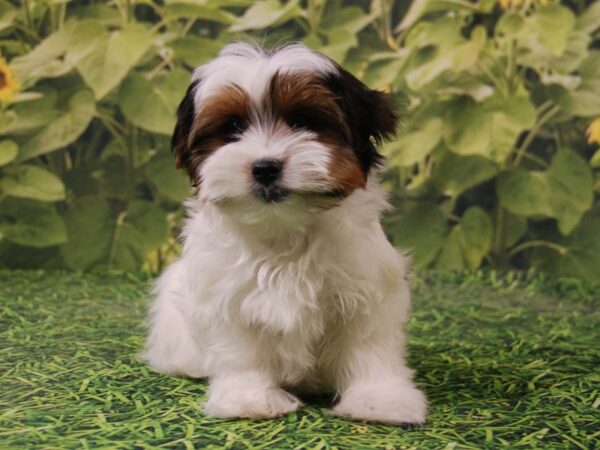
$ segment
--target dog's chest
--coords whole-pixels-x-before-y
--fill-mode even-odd
[[[367,302],[368,298],[374,294],[364,288],[368,285],[351,265],[340,261],[333,261],[327,257],[281,261],[258,260],[249,272],[238,296],[239,301],[237,305],[241,320],[249,325],[258,326],[274,332],[293,333],[299,332],[304,335],[309,335],[315,338],[322,334],[326,323],[347,319],[352,316]]]

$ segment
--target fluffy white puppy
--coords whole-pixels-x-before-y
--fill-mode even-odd
[[[179,111],[172,143],[178,166],[186,169],[196,189],[196,196],[186,203],[189,216],[183,231],[183,255],[163,273],[157,282],[145,357],[154,369],[169,374],[210,379],[205,413],[218,417],[271,418],[296,410],[302,404],[291,392],[332,392],[341,397],[332,413],[355,419],[396,424],[423,423],[426,415],[426,399],[411,381],[411,371],[405,364],[404,326],[409,314],[408,261],[390,245],[379,223],[381,213],[388,205],[374,173],[381,159],[374,145],[394,134],[396,118],[388,95],[369,89],[333,61],[299,44],[269,50],[240,42],[226,46],[217,58],[197,69]]]

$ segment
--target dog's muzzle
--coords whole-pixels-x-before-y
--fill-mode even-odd
[[[279,202],[289,195],[290,191],[278,185],[277,182],[281,178],[283,170],[283,163],[275,159],[261,159],[256,161],[252,165],[252,175],[256,185],[255,191],[258,196],[267,202],[272,203]]]

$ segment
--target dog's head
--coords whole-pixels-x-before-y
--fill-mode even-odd
[[[298,44],[267,50],[249,44],[236,43],[226,46],[214,60],[196,69],[190,86],[178,110],[178,120],[171,143],[178,166],[186,169],[201,199],[210,202],[231,213],[241,221],[260,222],[267,216],[288,217],[292,223],[323,209],[335,206],[355,190],[364,188],[369,174],[382,160],[375,145],[394,133],[397,120],[391,101],[386,94],[369,89],[348,72],[326,57]]]

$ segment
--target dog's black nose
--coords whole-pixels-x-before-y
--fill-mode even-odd
[[[255,180],[259,183],[264,186],[269,186],[275,182],[281,175],[283,165],[281,161],[272,159],[261,159],[254,162],[252,166],[252,174]]]

